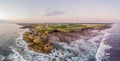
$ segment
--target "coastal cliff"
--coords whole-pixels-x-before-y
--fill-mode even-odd
[[[40,53],[44,53],[47,54],[51,52],[51,50],[55,49],[53,48],[58,48],[54,45],[57,43],[62,42],[69,44],[72,41],[78,40],[78,39],[82,38],[81,35],[89,36],[89,38],[88,38],[89,40],[90,36],[94,36],[97,34],[92,33],[91,35],[90,31],[95,30],[99,30],[97,31],[103,30],[107,28],[108,28],[112,27],[110,25],[112,24],[87,24],[71,23],[59,23],[55,24],[56,23],[52,24],[19,24],[24,26],[21,28],[29,28],[29,31],[25,32],[23,35],[23,40],[27,42],[28,46],[29,49]]]

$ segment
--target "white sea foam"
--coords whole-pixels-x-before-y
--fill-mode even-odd
[[[2,61],[6,58],[4,56],[0,55],[0,61]]]

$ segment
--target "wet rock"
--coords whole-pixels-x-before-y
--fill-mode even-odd
[[[52,61],[57,61],[56,58],[53,58]]]
[[[28,44],[28,48],[31,50],[33,50],[37,52],[43,52],[43,46],[38,45],[40,44],[33,43],[29,45]]]
[[[47,52],[47,53],[54,49],[54,46],[51,44],[47,44],[43,46],[45,47],[44,48],[45,52]]]
[[[23,35],[23,40],[27,41],[25,42],[31,43],[34,38],[33,34],[30,34],[30,32],[25,32]]]
[[[69,33],[57,32],[55,33],[51,33],[49,37],[49,42],[52,43],[64,42],[69,44],[71,42],[77,40],[81,38],[81,34],[74,32],[76,33],[73,32]]]

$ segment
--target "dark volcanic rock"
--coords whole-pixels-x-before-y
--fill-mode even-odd
[[[65,33],[60,32],[56,33],[53,33],[49,35],[49,42],[52,43],[60,42],[71,43],[69,42],[74,41],[80,39],[80,37],[81,37],[79,33]]]

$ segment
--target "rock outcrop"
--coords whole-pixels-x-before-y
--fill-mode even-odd
[[[32,50],[36,51],[37,52],[44,53],[48,53],[54,48],[53,44],[50,44],[47,39],[49,38],[45,37],[41,37],[38,35],[36,35],[28,31],[29,32],[26,32],[24,33],[23,40],[25,40],[28,44],[29,49]],[[38,34],[39,34],[39,33],[38,32]]]

